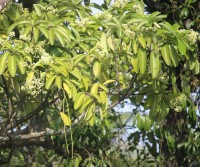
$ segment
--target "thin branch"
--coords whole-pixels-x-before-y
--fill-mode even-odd
[[[122,102],[129,94],[132,89],[134,84],[134,80],[136,79],[137,75],[138,74],[134,74],[134,75],[130,81],[130,86],[129,87],[123,94],[119,99],[119,100],[109,106],[108,105],[108,109],[111,109]]]
[[[36,138],[39,138],[45,136],[53,136],[57,135],[64,134],[64,130],[55,131],[50,129],[47,129],[47,130],[39,132],[32,133],[24,135],[11,135],[4,137],[0,137],[0,141],[1,143],[6,142],[12,141],[12,142],[24,140],[28,140]]]
[[[7,126],[7,130],[9,130],[16,127],[17,126],[28,120],[37,114],[42,110],[47,107],[51,106],[58,98],[58,97],[54,99],[50,102],[47,103],[49,95],[49,93],[47,93],[47,95],[44,101],[35,109],[33,111],[22,117],[18,120],[13,123],[14,124],[10,124]]]

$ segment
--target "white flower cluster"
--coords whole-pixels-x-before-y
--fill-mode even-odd
[[[40,61],[44,64],[53,63],[52,57],[47,53],[45,51],[41,57]]]
[[[29,53],[34,54],[34,49],[30,46],[25,48],[24,47],[24,52],[28,54],[31,54]]]
[[[26,61],[22,63],[23,62],[19,62],[22,64],[23,67],[28,67],[28,63]]]
[[[117,8],[123,8],[124,6],[128,4],[128,0],[115,0],[115,1],[112,6],[112,7]]]
[[[96,47],[94,51],[95,52],[99,54],[100,56],[104,56],[104,52],[102,47],[101,46],[100,42],[97,42]]]
[[[46,8],[47,11],[52,14],[56,14],[58,10],[52,6],[50,6]]]
[[[75,25],[79,27],[86,27],[88,25],[93,23],[93,21],[92,21],[88,18],[84,18],[81,20],[77,20],[75,21]]]
[[[44,47],[45,43],[43,42],[44,41],[40,42],[36,45],[34,47],[34,45],[24,48],[24,52],[28,54],[36,54],[38,58],[40,58],[39,62],[40,61],[42,64],[46,64],[45,65],[49,63],[53,63],[53,59],[52,58],[49,54],[50,53],[47,53],[43,47]],[[24,64],[24,66],[27,66],[27,64]],[[34,65],[33,63],[32,65]]]
[[[97,17],[95,18],[102,19],[106,22],[110,21],[112,18],[113,17],[112,14],[111,14],[107,11],[103,13],[98,13],[93,16]]]
[[[30,41],[30,36],[27,36],[23,34],[19,36],[19,40],[20,39],[24,41]]]
[[[174,110],[177,112],[181,112],[182,111],[182,107],[180,106],[175,106]]]
[[[190,30],[190,33],[188,34],[188,38],[191,43],[194,44],[196,43],[199,36],[199,33],[193,30]]]
[[[50,53],[47,53],[43,47],[45,43],[44,42],[40,42],[37,46],[36,44],[35,50],[40,56],[41,54],[40,62],[46,65],[46,64],[50,63],[53,63],[53,59],[52,58],[49,54]]]
[[[185,32],[187,30],[183,29],[180,29],[179,32]]]
[[[10,39],[11,38],[15,36],[15,32],[13,31],[12,30],[9,34]]]
[[[40,78],[37,78],[35,77],[31,80],[26,81],[26,82],[24,86],[24,90],[28,93],[35,97],[39,94],[41,89],[44,85],[44,84]]]
[[[124,33],[125,35],[131,37],[129,38],[134,38],[135,36],[135,32],[130,29],[127,24],[122,24],[122,28],[124,29]]]
[[[140,5],[136,4],[137,5],[133,5],[132,8],[136,13],[142,14],[143,13],[143,9],[142,8]]]
[[[173,101],[174,109],[176,112],[180,112],[182,109],[182,105],[186,100],[187,96],[186,98],[186,95],[183,94],[179,95],[177,98],[176,96],[174,103]]]

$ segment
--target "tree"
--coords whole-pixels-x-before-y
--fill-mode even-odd
[[[200,13],[199,15],[200,7],[200,2],[199,2],[196,0],[174,1],[170,0],[166,1],[158,0],[154,1],[150,0],[144,0],[144,1],[147,6],[147,10],[151,12],[158,11],[159,11],[164,14],[167,14],[167,20],[172,23],[176,23],[175,22],[179,23],[180,26],[187,29],[193,29],[198,31],[200,27],[200,21],[199,23]]]
[[[22,4],[12,2],[0,13],[0,95],[1,102],[0,107],[1,134],[0,138],[1,158],[0,163],[16,163],[18,157],[20,165],[36,164],[52,165],[59,162],[63,165],[80,165],[111,166],[115,157],[114,153],[110,155],[112,148],[110,144],[115,137],[113,132],[119,119],[113,111],[115,106],[124,103],[128,98],[137,109],[145,111],[150,110],[149,117],[140,113],[136,117],[137,127],[142,131],[129,137],[129,141],[134,140],[134,147],[142,136],[148,136],[148,140],[154,144],[148,146],[148,150],[156,163],[168,165],[181,165],[198,159],[200,143],[198,138],[199,132],[192,133],[189,128],[182,130],[184,126],[190,125],[194,128],[198,126],[196,109],[196,105],[191,98],[192,88],[197,89],[198,85],[194,79],[199,73],[199,62],[197,41],[200,35],[193,30],[180,29],[178,24],[172,25],[165,20],[166,16],[156,12],[144,14],[144,4],[139,1],[116,1],[111,5],[109,1],[105,1],[101,6],[94,3],[86,2],[84,6],[81,0],[69,0],[61,1],[41,0],[34,4]],[[166,152],[158,152],[156,148],[158,142],[160,150],[164,150],[161,145],[166,142]],[[184,115],[188,115],[186,121],[176,122],[175,118],[180,118]],[[91,6],[103,12],[93,16]],[[176,126],[168,126],[168,116]],[[183,138],[186,131],[192,139]],[[127,159],[123,159],[120,163],[128,164]],[[185,158],[182,163],[178,158]],[[175,130],[179,133],[170,133]],[[193,151],[192,157],[188,155]],[[180,137],[175,135],[182,133]],[[34,157],[35,152],[39,155]],[[154,126],[155,131],[151,131]],[[151,136],[155,135],[158,139]],[[162,128],[166,126],[170,128]]]
[[[143,1],[146,3],[148,11],[152,12],[156,10],[160,11],[162,13],[166,13],[168,17],[165,19],[171,23],[177,23],[183,28],[190,29],[199,30],[199,17],[200,17],[199,13],[200,5],[198,1],[160,1],[150,1],[146,0],[148,1]],[[197,116],[193,116],[189,113],[184,114],[180,113],[180,116],[176,116],[176,123],[172,118],[175,116],[170,112],[167,117],[164,124],[162,126],[164,131],[170,131],[172,136],[181,136],[179,140],[175,143],[180,146],[185,144],[185,147],[188,147],[192,138],[194,138],[193,133],[199,131],[199,125],[198,121],[191,121],[197,119],[195,118],[199,119],[199,113]],[[196,158],[196,152],[188,154],[191,147],[187,151],[183,151],[183,149],[175,149],[176,151],[175,156],[181,161],[178,163],[183,163],[184,165],[193,163],[193,164],[197,163],[197,167],[199,163],[198,158]],[[193,102],[196,106],[193,112],[198,113],[199,109],[199,98],[200,100],[199,91],[199,82],[200,74],[190,77],[190,84],[192,94],[196,96],[195,97]],[[169,150],[170,150],[167,142],[163,142],[163,148],[162,152],[164,153],[164,157],[172,156]],[[183,92],[183,85],[180,85],[183,79],[180,79],[177,84],[177,87],[180,92]],[[197,51],[198,59],[200,61],[199,53]],[[180,121],[181,123],[184,119],[184,123],[181,127]],[[200,48],[199,42],[197,41],[198,48]],[[181,65],[177,71],[181,71]],[[182,129],[178,132],[177,129]],[[191,158],[185,158],[186,156]],[[179,75],[176,76],[179,78]]]

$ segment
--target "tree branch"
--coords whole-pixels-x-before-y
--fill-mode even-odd
[[[54,99],[50,102],[47,103],[49,95],[49,93],[47,93],[47,95],[44,101],[35,109],[33,111],[22,117],[18,120],[13,123],[8,125],[7,128],[7,130],[9,130],[16,127],[17,126],[28,120],[45,108],[51,106],[58,98],[58,97]]]
[[[134,75],[130,81],[130,85],[128,89],[127,87],[127,89],[123,94],[118,100],[119,101],[117,101],[109,106],[108,105],[108,109],[111,109],[122,102],[129,94],[131,90],[132,89],[134,84],[134,80],[136,79],[137,75],[138,74],[134,74]]]
[[[18,135],[14,134],[9,134],[6,137],[0,136],[0,147],[7,145],[8,145],[9,142],[13,142],[10,144],[19,146],[20,145],[24,145],[24,143],[25,141],[30,142],[32,141],[35,145],[34,139],[38,141],[38,138],[51,136],[62,135],[65,133],[69,133],[69,128],[66,132],[62,129],[63,130],[57,130],[47,129],[44,131],[31,133],[29,134]],[[19,120],[14,123],[13,126],[9,125],[8,129],[18,126],[18,125],[34,116],[36,114],[40,111],[45,107],[49,106],[54,103],[57,99],[57,98],[48,103],[46,103],[48,98],[46,97],[43,103],[37,108],[30,113],[23,117]],[[114,107],[118,104],[125,99],[130,92],[133,87],[134,81],[137,75],[134,75],[130,82],[130,85],[128,89],[124,92],[123,96],[120,97],[118,101],[112,104],[107,108],[110,109]],[[74,126],[84,117],[85,113],[82,113],[78,118],[73,121],[72,126]]]

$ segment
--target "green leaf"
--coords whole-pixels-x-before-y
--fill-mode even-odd
[[[169,45],[168,48],[169,46],[169,51],[172,62],[175,68],[176,67],[178,66],[178,54],[173,46]]]
[[[82,77],[80,72],[77,70],[72,70],[74,71],[69,71],[70,73],[71,74],[79,80],[80,78],[81,80],[81,76]]]
[[[94,99],[97,100],[98,103],[101,103],[101,101],[100,97],[96,94],[91,94]]]
[[[33,80],[34,76],[34,72],[32,71],[28,73],[26,77],[26,82],[29,83]]]
[[[39,29],[37,27],[33,27],[33,34],[35,42],[37,42],[39,38],[40,33],[39,35]]]
[[[142,74],[144,74],[146,70],[147,62],[147,58],[146,51],[143,49],[139,49],[138,54],[138,60],[140,72]]]
[[[12,80],[13,82],[13,86],[15,91],[19,94],[20,92],[20,83],[14,79]]]
[[[156,52],[155,54],[155,51],[151,51],[150,56],[150,65],[152,77],[153,79],[156,78],[159,72],[160,65],[159,56]]]
[[[146,48],[146,39],[142,36],[144,35],[140,35],[138,38],[138,40],[141,45],[145,50]]]
[[[56,26],[56,28],[55,29],[64,37],[67,42],[70,42],[71,41],[69,37],[70,35],[66,29],[64,27],[60,26]]]
[[[138,59],[137,55],[133,55],[131,58],[131,63],[133,67],[133,71],[137,73],[139,72],[139,66]]]
[[[80,109],[80,110],[78,111],[82,113],[86,108],[87,107],[93,102],[93,99],[91,97],[87,96],[84,98],[83,104]]]
[[[89,122],[90,126],[94,126],[95,118],[95,114],[93,114],[91,118],[90,117]]]
[[[46,78],[45,88],[48,89],[50,88],[53,82],[56,77],[56,75],[51,75],[50,77]]]
[[[199,74],[200,70],[200,64],[198,60],[199,59],[196,59],[195,70],[195,74]]]
[[[137,127],[141,130],[143,130],[145,125],[145,121],[144,116],[142,116],[139,114],[137,114]]]
[[[101,91],[100,94],[100,99],[102,104],[105,104],[107,100],[106,92],[105,91]]]
[[[49,30],[49,36],[48,34],[49,38],[49,41],[51,45],[54,45],[55,37],[54,30],[55,29],[51,28]]]
[[[134,39],[132,42],[132,49],[134,54],[137,54],[138,52],[138,45],[136,41]]]
[[[78,93],[80,94],[76,95],[80,97],[77,97],[75,102],[74,103],[74,108],[76,111],[79,107],[80,109],[80,107],[82,104],[85,97],[85,94],[81,93],[82,94]]]
[[[98,83],[96,83],[92,86],[91,91],[92,96],[93,95],[97,95],[98,89]]]
[[[95,77],[99,75],[100,75],[101,71],[101,65],[97,60],[94,64],[93,69],[93,73]]]
[[[7,62],[8,57],[10,53],[8,52],[4,52],[2,56],[0,58],[0,74],[1,76],[4,72],[6,68]]]
[[[100,83],[98,83],[98,87],[102,89],[103,90],[108,93],[108,88],[102,84]]]
[[[102,33],[101,37],[101,41],[99,42],[101,42],[101,46],[104,52],[107,52],[107,42],[106,38],[107,38],[105,33]]]
[[[13,23],[8,29],[7,32],[8,35],[12,30],[13,32],[13,28],[14,30],[16,26],[23,25],[23,24],[29,26],[27,25],[32,26],[30,21],[23,21],[25,20]]]
[[[13,55],[9,55],[8,60],[8,68],[9,72],[12,77],[15,77],[17,68],[16,57],[15,55],[11,56]]]
[[[24,59],[20,56],[21,57],[17,57],[17,64],[19,69],[21,73],[21,74],[25,74],[26,68],[25,70],[24,63]]]
[[[38,4],[33,4],[33,6],[38,16],[41,16],[42,12],[41,14],[41,7],[44,7],[42,5]]]
[[[72,96],[72,91],[70,87],[67,85],[69,84],[63,83],[63,88],[68,95],[68,96],[71,100]]]
[[[49,33],[47,28],[45,27],[47,26],[38,26],[37,28],[39,29],[44,36],[48,39],[49,37]]]
[[[149,102],[151,106],[149,107],[151,107],[150,111],[149,116],[150,119],[155,121],[157,118],[159,114],[159,110],[157,106],[158,102],[157,98],[153,96],[154,97],[147,97],[149,98]]]
[[[89,86],[89,82],[87,78],[83,77],[82,76],[82,80],[86,91],[88,90]]]
[[[83,43],[79,43],[79,45],[83,50],[85,53],[90,53],[89,49],[90,49],[87,45]]]
[[[107,85],[107,84],[115,82],[115,80],[107,80],[107,81],[103,83],[103,85]]]
[[[73,63],[75,67],[82,59],[83,59],[88,55],[85,54],[79,54],[73,58],[74,63]]]
[[[85,117],[85,118],[87,121],[91,118],[94,113],[93,112],[95,104],[93,103],[93,104],[89,106],[91,107],[88,107]]]
[[[177,39],[178,41],[178,49],[181,55],[185,55],[186,53],[186,45],[183,40],[179,39]]]
[[[54,33],[56,37],[63,47],[65,46],[65,40],[62,34],[56,29],[54,29]]]
[[[114,42],[112,38],[110,36],[107,40],[108,45],[110,48],[110,49],[114,51],[115,50],[114,47]]]
[[[196,64],[196,59],[192,56],[190,56],[189,59],[189,64],[190,70],[193,70],[195,68]]]
[[[60,90],[62,87],[62,81],[61,76],[57,76],[55,79],[55,83]]]
[[[161,46],[161,53],[164,60],[167,65],[170,66],[171,64],[171,60],[169,46],[167,43],[166,46],[165,44],[162,48]]]
[[[146,131],[150,130],[152,123],[152,122],[146,115],[145,117],[145,121],[143,122],[145,122],[144,127],[145,132]]]
[[[67,126],[71,126],[71,121],[69,117],[63,112],[60,112],[60,115],[66,127]]]
[[[32,30],[32,26],[26,26],[23,32],[24,35],[26,36],[30,35],[29,34]]]

